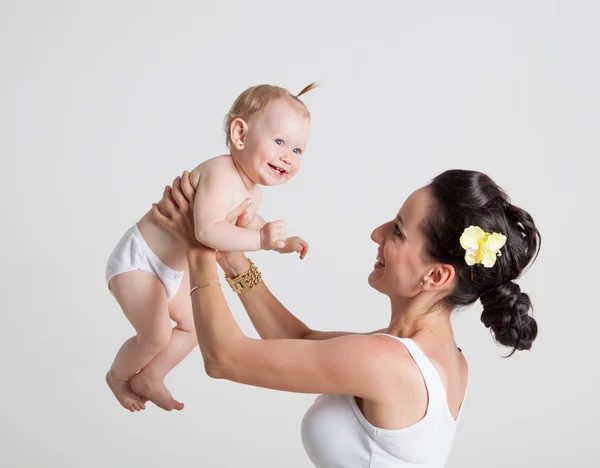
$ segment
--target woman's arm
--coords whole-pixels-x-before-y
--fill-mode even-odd
[[[320,341],[289,339],[255,340],[245,336],[232,315],[219,286],[208,286],[196,290],[192,296],[195,327],[207,374],[214,378],[221,378],[250,385],[292,392],[346,394],[354,395],[374,401],[382,401],[386,398],[385,391],[397,377],[397,367],[403,359],[409,360],[411,356],[401,354],[396,343],[384,337],[346,336]],[[188,258],[191,285],[201,285],[217,281],[215,253],[202,246],[189,249]]]
[[[238,295],[251,321],[261,338],[266,339],[288,338],[295,339],[321,340],[359,333],[332,331],[319,331],[311,329],[289,311],[271,292],[263,281],[262,281],[247,292]],[[236,252],[224,254],[219,258],[219,263],[227,277],[233,278],[247,271],[251,266],[244,253]],[[381,333],[386,329],[382,329],[366,334]]]
[[[238,295],[251,321],[261,338],[266,339],[287,338],[304,339],[313,331],[296,317],[272,294],[263,281],[262,281],[249,291]],[[220,259],[219,263],[228,278],[233,278],[249,270],[250,264],[244,253],[237,253],[224,254]]]

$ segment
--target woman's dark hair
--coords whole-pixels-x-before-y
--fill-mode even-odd
[[[480,172],[461,170],[449,170],[434,178],[429,186],[432,197],[431,211],[423,225],[427,247],[426,255],[435,261],[452,265],[456,272],[454,289],[445,299],[445,305],[452,308],[472,304],[479,298],[483,306],[481,320],[493,333],[496,342],[513,348],[511,355],[517,350],[530,349],[538,331],[536,320],[528,312],[533,308],[530,299],[513,280],[519,277],[526,267],[535,261],[541,242],[541,236],[531,216],[524,210],[510,203],[509,197],[490,177]],[[469,266],[465,261],[465,252],[459,241],[464,229],[474,224],[489,233],[503,233],[507,238],[506,245],[499,250],[501,254],[493,267]]]

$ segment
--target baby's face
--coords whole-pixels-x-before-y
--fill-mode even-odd
[[[254,182],[268,186],[273,186],[281,184],[291,179],[300,169],[301,157],[305,150],[310,134],[310,119],[303,115],[300,109],[284,100],[279,100],[270,104],[264,113],[250,118],[248,122],[248,133],[245,144],[245,153],[247,164],[256,178]]]

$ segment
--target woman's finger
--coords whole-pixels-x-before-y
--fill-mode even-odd
[[[170,221],[160,210],[157,204],[152,204],[152,209],[151,209],[154,220],[162,227],[168,229],[169,227]]]
[[[163,193],[163,203],[165,203],[168,199],[175,206],[177,207],[177,204],[172,194],[172,186],[175,185],[177,178],[175,178],[171,186],[167,185]]]
[[[178,177],[175,177],[169,187],[172,189],[176,185],[177,181],[178,180],[180,176],[176,176]]]
[[[226,215],[226,221],[228,222],[232,222],[236,220],[252,205],[253,201],[251,198],[247,198],[236,208],[230,212]]]
[[[171,199],[170,190],[170,186],[166,186],[163,192],[162,198],[161,199],[158,203],[159,208],[163,214],[164,215],[168,217],[170,216],[164,209],[167,202]]]
[[[247,212],[244,212],[243,214],[239,216],[236,222],[236,226],[243,228],[245,228],[248,226],[249,222],[249,217]]]
[[[165,194],[163,197],[163,206],[162,213],[167,217],[172,217],[178,212],[178,208],[176,207],[172,197],[172,192],[171,187],[167,186],[165,189]]]
[[[194,199],[196,191],[191,184],[190,175],[188,171],[184,171],[181,177],[181,189],[183,193],[189,202],[192,202]]]
[[[179,178],[174,181],[171,193],[172,197],[179,210],[183,212],[187,211],[188,207],[190,203],[185,196],[181,190],[181,182]]]

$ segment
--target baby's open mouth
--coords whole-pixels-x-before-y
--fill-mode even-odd
[[[286,173],[286,171],[280,168],[269,163],[268,162],[269,167],[276,173],[279,175],[287,174]]]

